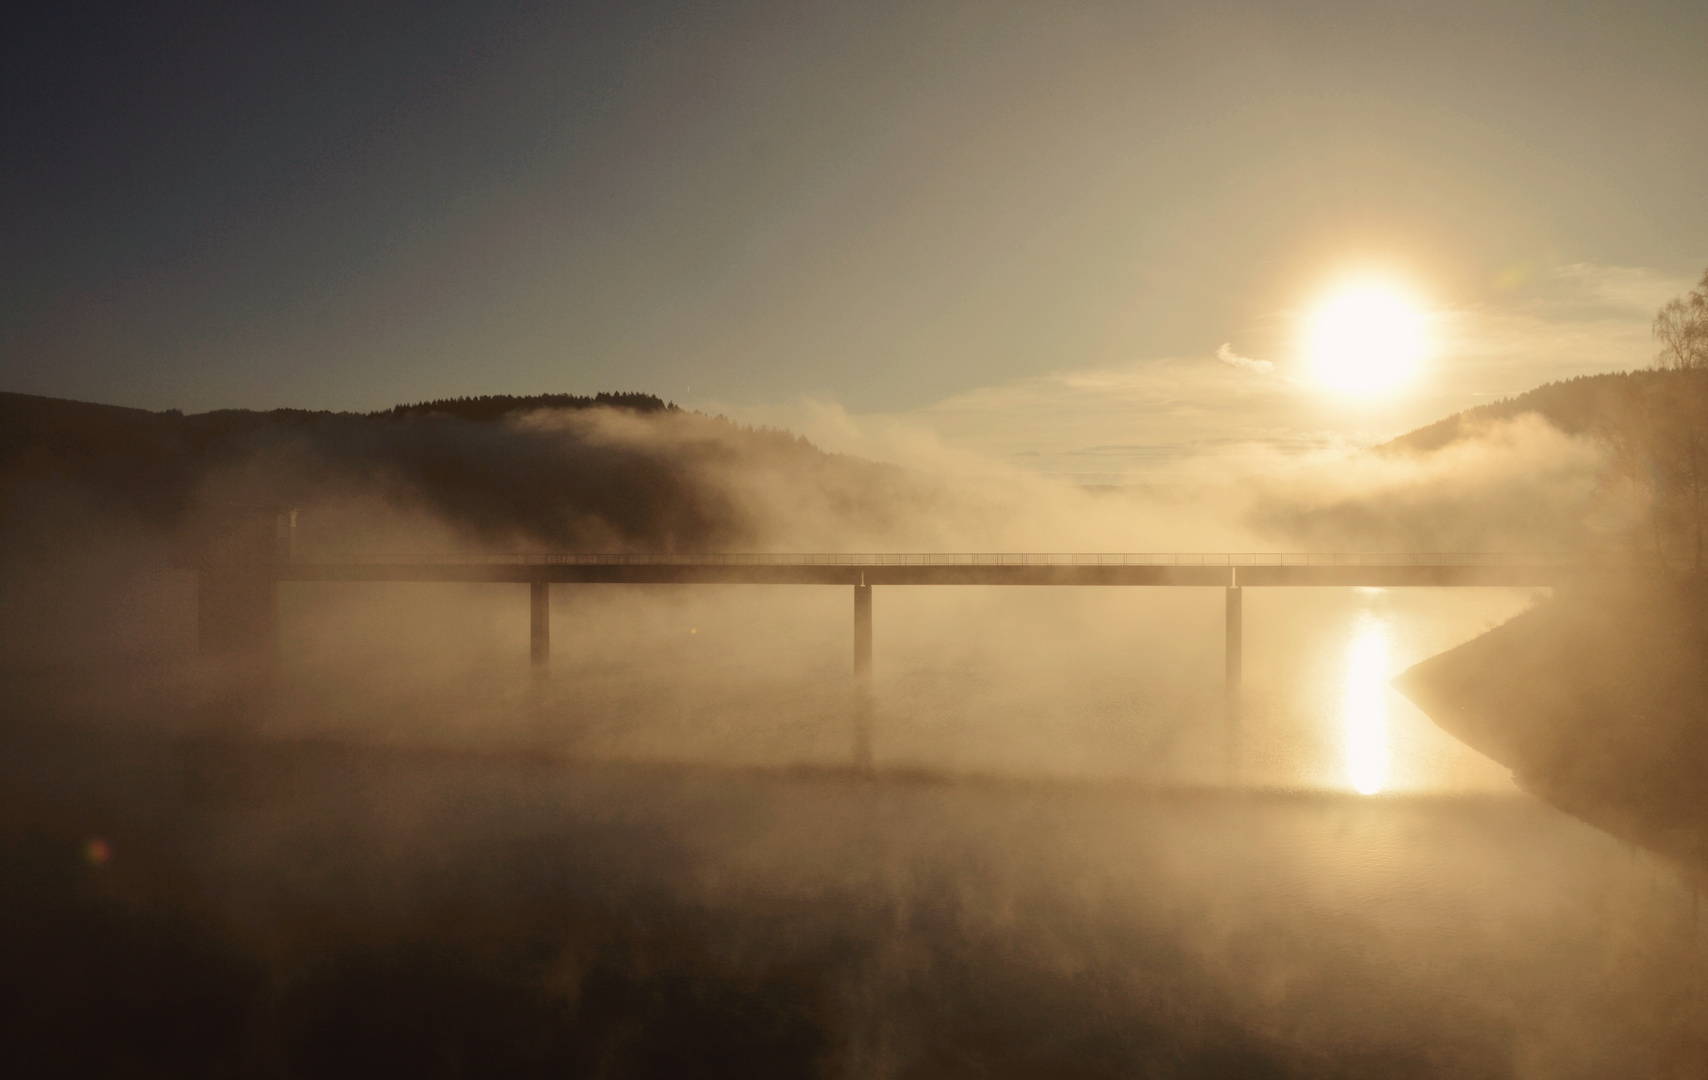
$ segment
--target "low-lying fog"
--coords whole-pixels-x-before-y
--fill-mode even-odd
[[[939,771],[1135,780],[1172,785],[1224,784],[1396,792],[1510,792],[1508,773],[1444,734],[1386,682],[1403,669],[1500,623],[1532,602],[1536,589],[1244,589],[1244,677],[1236,731],[1230,731],[1223,672],[1224,597],[1220,588],[890,586],[874,588],[877,764]],[[530,673],[528,589],[524,584],[290,583],[281,587],[281,661],[273,699],[249,722],[255,735],[397,745],[530,747],[593,760],[839,765],[851,760],[852,590],[843,586],[552,586],[551,660],[546,673]],[[192,657],[196,645],[193,576],[179,571],[131,583],[131,649]],[[1237,773],[1229,775],[1229,737],[1237,740]]]
[[[550,667],[530,670],[527,588],[514,584],[284,584],[278,674],[270,690],[236,705],[218,669],[196,655],[195,575],[154,566],[99,573],[99,558],[65,558],[8,574],[5,788],[8,909],[11,1056],[57,1052],[73,1071],[354,1075],[392,1068],[433,1075],[1220,1076],[1701,1076],[1708,1059],[1708,931],[1674,869],[1522,794],[1503,769],[1446,736],[1386,684],[1392,675],[1511,617],[1536,599],[1528,589],[1245,589],[1244,681],[1236,723],[1224,698],[1222,589],[885,586],[875,589],[875,778],[852,773],[852,598],[846,586],[553,586]],[[1521,425],[1455,462],[1372,464],[1192,499],[1067,491],[1033,478],[953,484],[886,472],[902,507],[876,525],[858,507],[883,492],[801,488],[787,469],[724,491],[756,521],[779,522],[793,504],[816,521],[752,546],[833,548],[835,512],[850,515],[845,550],[865,548],[1274,549],[1290,537],[1336,535],[1350,548],[1520,546],[1608,512],[1592,453],[1576,445],[1557,482],[1516,500],[1518,466],[1565,437]],[[466,533],[412,504],[375,509],[342,480],[304,520],[305,558],[335,555],[339,519],[372,550],[444,549]]]

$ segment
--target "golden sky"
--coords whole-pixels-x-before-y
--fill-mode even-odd
[[[1358,444],[1552,378],[1648,363],[1647,317],[1708,264],[1708,8],[1692,3],[981,3],[333,6],[261,13],[53,15],[6,45],[8,153],[0,202],[0,388],[150,407],[366,408],[459,394],[637,390],[754,419],[842,415],[918,425],[951,444],[1086,478],[1127,475],[1186,446]],[[1430,351],[1402,394],[1349,402],[1309,386],[1300,332],[1331,284],[1352,272],[1400,281],[1431,329]]]

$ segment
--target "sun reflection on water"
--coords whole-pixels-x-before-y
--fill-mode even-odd
[[[1389,760],[1387,704],[1386,699],[1389,675],[1389,644],[1387,627],[1383,619],[1366,612],[1358,619],[1346,658],[1346,678],[1343,705],[1344,755],[1347,781],[1359,794],[1370,795],[1378,793],[1386,785]]]

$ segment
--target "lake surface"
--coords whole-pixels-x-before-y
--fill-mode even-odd
[[[1200,784],[1384,792],[1513,792],[1508,772],[1448,737],[1386,683],[1401,670],[1501,623],[1529,605],[1537,591],[1503,589],[1245,589],[1245,675],[1237,730],[1230,731],[1223,677],[1223,589],[896,587],[876,590],[875,645],[878,762],[892,766],[985,774],[1141,780],[1164,785]],[[543,683],[526,673],[526,589],[506,586],[317,586],[286,590],[285,701],[274,722],[280,732],[459,743],[542,740],[600,759],[831,765],[848,760],[851,744],[851,604],[847,589],[799,587],[560,587],[554,592],[551,674]],[[493,701],[514,707],[495,716]]]
[[[1447,738],[1385,684],[1393,673],[1522,609],[1518,592],[1246,592],[1246,689],[1236,785],[1225,786],[1219,595],[893,590],[878,596],[879,776],[837,771],[847,751],[846,599],[777,589],[657,593],[636,609],[617,591],[559,603],[550,678],[527,675],[524,598],[392,592],[315,613],[313,594],[291,599],[279,697],[251,725],[211,734],[192,679],[159,672],[98,694],[70,682],[32,705],[8,690],[3,774],[7,862],[8,996],[30,1004],[22,1053],[57,1038],[96,1064],[205,1056],[293,1075],[352,1075],[381,1068],[545,1075],[1648,1077],[1708,1075],[1708,925],[1674,869],[1522,794],[1500,768]],[[125,1021],[147,1000],[208,1021],[145,1039]]]
[[[147,953],[146,994],[197,1002],[209,981],[238,1008],[229,1031],[194,1030],[193,1042],[297,1062],[300,1075],[335,1075],[375,1044],[422,1070],[475,1051],[524,1075],[600,1074],[575,1054],[599,1046],[619,1075],[718,1075],[721,1070],[843,1076],[1697,1076],[1708,1056],[1708,935],[1695,897],[1667,866],[1524,796],[1160,792],[1125,786],[577,764],[511,756],[18,736],[6,746],[11,925],[52,926],[10,969],[11,990],[38,968],[123,986]],[[71,993],[66,1040],[91,1021],[125,1031],[105,995]],[[657,1039],[709,1029],[737,1032],[736,1042],[648,1057]],[[209,954],[250,978],[207,973]]]

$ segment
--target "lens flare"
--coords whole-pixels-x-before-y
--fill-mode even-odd
[[[1305,349],[1314,378],[1330,391],[1356,397],[1371,397],[1389,393],[1413,380],[1426,352],[1426,321],[1416,302],[1400,288],[1381,282],[1359,282],[1336,291],[1311,315]]]
[[[1346,656],[1346,677],[1343,713],[1344,758],[1347,782],[1360,794],[1372,795],[1381,791],[1386,783],[1389,758],[1386,696],[1389,673],[1389,649],[1387,629],[1379,618],[1367,614],[1359,620]]]

